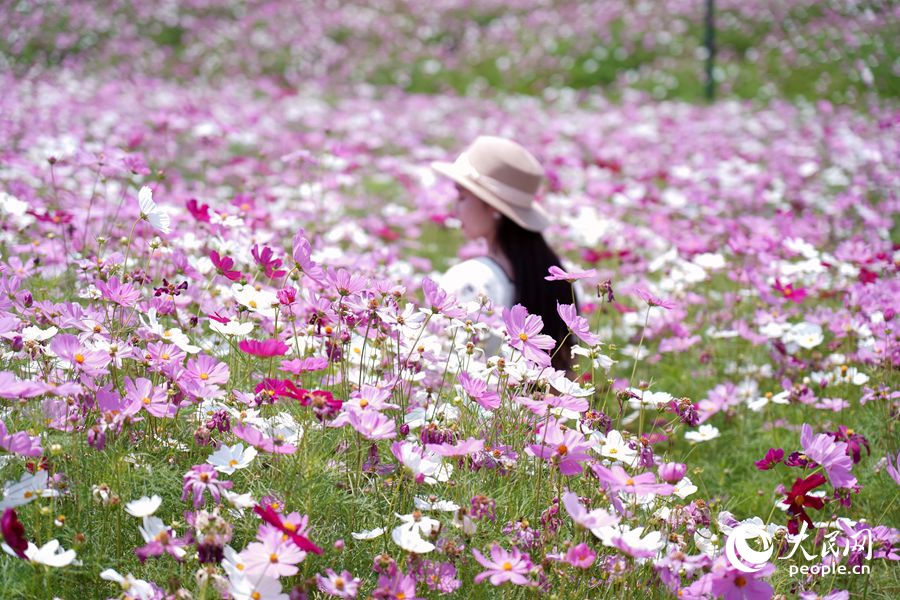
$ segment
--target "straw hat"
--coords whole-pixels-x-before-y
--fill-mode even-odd
[[[525,229],[532,231],[542,231],[550,222],[549,216],[535,200],[545,172],[537,159],[522,146],[508,139],[491,136],[480,136],[453,162],[431,162],[432,169],[457,183]]]

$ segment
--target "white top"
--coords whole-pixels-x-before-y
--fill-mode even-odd
[[[452,267],[444,274],[439,282],[442,288],[448,292],[456,295],[460,303],[477,302],[480,295],[484,295],[491,300],[495,307],[510,307],[515,297],[515,288],[503,269],[496,262],[490,258],[483,256],[463,261]]]

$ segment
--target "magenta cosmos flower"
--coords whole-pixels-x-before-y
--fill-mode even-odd
[[[502,317],[508,334],[510,338],[510,345],[521,352],[525,358],[543,367],[548,367],[551,363],[551,357],[546,351],[551,349],[555,346],[555,342],[551,336],[540,333],[543,328],[543,322],[541,317],[537,315],[530,315],[524,306],[517,304],[510,309],[503,308]]]
[[[555,421],[551,421],[547,425],[545,430],[536,434],[540,443],[528,446],[536,456],[558,465],[560,472],[565,475],[574,475],[582,472],[581,462],[590,458],[589,450],[591,446],[581,433],[573,429],[564,429]]]
[[[247,339],[239,342],[239,348],[244,352],[259,357],[265,358],[285,355],[288,351],[290,346],[276,339],[259,340]]]
[[[520,552],[515,546],[510,553],[495,543],[491,546],[490,560],[485,557],[476,549],[471,550],[476,560],[488,570],[479,573],[474,579],[475,583],[479,583],[488,577],[490,583],[496,586],[508,582],[520,585],[526,585],[530,582],[526,576],[532,567],[532,563],[528,554]]]
[[[211,251],[209,257],[217,271],[217,272],[231,281],[239,281],[242,276],[241,272],[233,269],[235,263],[233,259],[227,256],[220,256],[218,252],[214,251]]]

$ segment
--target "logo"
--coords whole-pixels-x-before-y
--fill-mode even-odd
[[[727,559],[734,568],[746,573],[755,573],[763,568],[774,552],[773,538],[763,526],[753,523],[745,523],[733,529],[726,539],[725,552]],[[763,550],[755,550],[748,545],[748,540],[758,540]]]

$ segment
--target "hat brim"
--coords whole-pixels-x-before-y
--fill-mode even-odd
[[[551,222],[549,216],[541,206],[534,201],[529,208],[521,208],[510,204],[486,188],[480,185],[470,177],[455,163],[437,161],[430,164],[433,170],[457,183],[525,229],[530,231],[537,232],[543,231]]]

